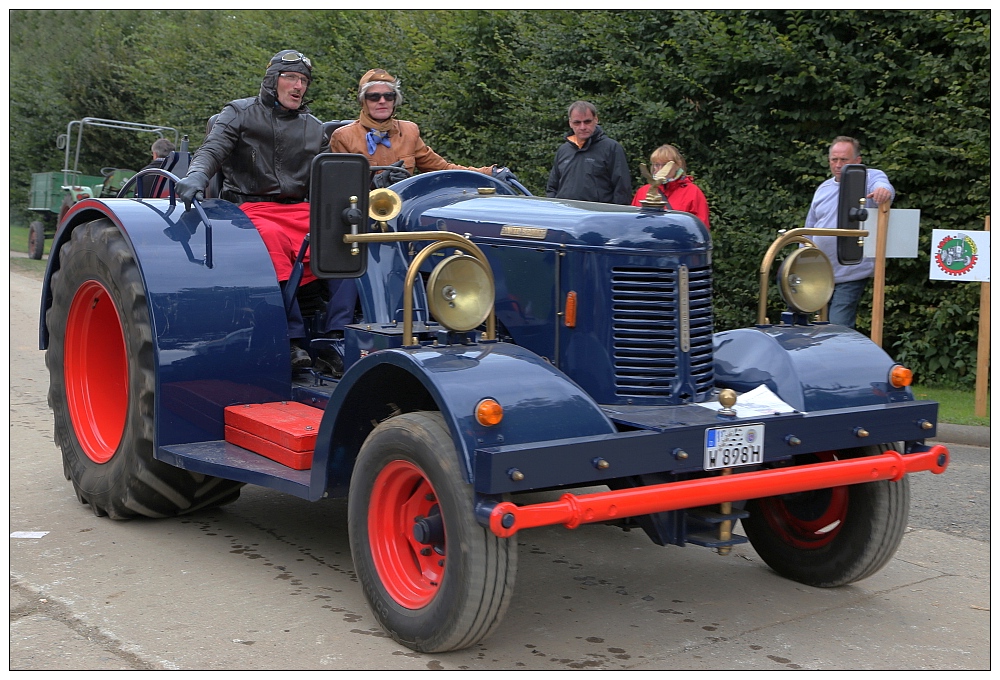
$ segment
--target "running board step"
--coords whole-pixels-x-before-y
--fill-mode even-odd
[[[198,473],[270,488],[302,498],[316,500],[309,495],[311,470],[295,470],[236,445],[222,440],[160,446],[155,458],[176,467]]]

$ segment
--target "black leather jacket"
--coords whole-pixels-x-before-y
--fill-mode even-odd
[[[324,149],[322,122],[311,114],[305,104],[295,111],[286,110],[277,103],[275,91],[268,88],[266,79],[258,96],[229,102],[219,115],[203,144],[193,156],[189,172],[202,172],[211,179],[221,168],[223,179],[221,198],[237,203],[254,201],[300,202],[308,198],[310,171],[312,159]]]

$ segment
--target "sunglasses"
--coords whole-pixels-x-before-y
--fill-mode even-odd
[[[298,63],[300,62],[305,64],[307,68],[311,69],[312,65],[310,59],[301,53],[292,51],[291,52],[287,52],[281,55],[280,61],[285,64]]]
[[[392,102],[396,100],[396,92],[380,93],[369,92],[364,94],[365,99],[370,102],[377,102],[383,98],[388,102]]]

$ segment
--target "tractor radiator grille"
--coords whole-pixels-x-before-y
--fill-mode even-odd
[[[616,393],[621,397],[673,398],[679,401],[698,401],[699,397],[711,391],[714,381],[712,347],[713,338],[711,269],[706,267],[688,269],[614,268],[612,274],[613,328],[613,347]],[[687,301],[681,299],[682,280],[686,277],[688,290]]]

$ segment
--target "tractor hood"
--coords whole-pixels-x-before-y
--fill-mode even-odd
[[[531,196],[503,195],[505,187],[481,174],[465,171],[447,171],[414,177],[398,186],[403,205],[396,227],[399,231],[445,230],[470,235],[476,239],[496,239],[575,246],[611,247],[672,252],[704,251],[710,248],[710,236],[701,221],[689,213],[645,210],[627,206]],[[478,193],[478,187],[497,187],[497,193],[484,195]]]
[[[588,202],[532,197],[483,196],[464,200],[425,212],[420,218],[420,228],[470,233],[475,237],[513,238],[570,245],[680,251],[705,250],[709,239],[708,232],[696,217],[681,212],[645,211],[630,207]]]

